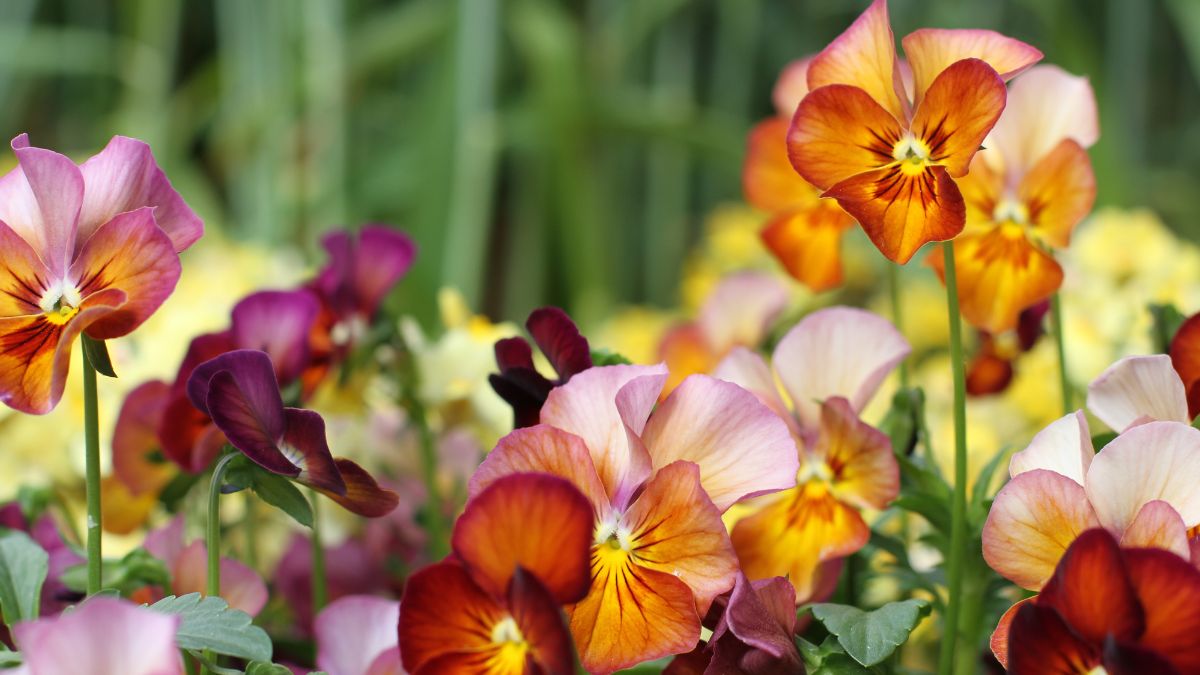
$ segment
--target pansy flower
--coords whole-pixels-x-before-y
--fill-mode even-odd
[[[690,376],[656,407],[667,373],[664,367],[620,365],[590,368],[551,392],[541,414],[542,424],[509,433],[489,454],[470,482],[469,495],[478,495],[506,475],[531,471],[550,473],[568,479],[590,500],[591,588],[585,597],[567,608],[571,629],[584,667],[591,672],[611,672],[651,659],[692,650],[700,638],[701,620],[716,597],[733,587],[738,565],[720,514],[739,500],[790,486],[797,466],[796,451],[785,424],[747,392],[732,384],[701,375]]]
[[[235,350],[198,365],[187,382],[187,394],[193,405],[210,418],[231,444],[263,469],[289,478],[318,490],[352,512],[367,517],[384,516],[397,506],[397,494],[380,487],[366,471],[349,459],[332,457],[327,443],[324,420],[316,412],[284,406],[281,396],[272,359],[264,352],[256,350]]]
[[[398,634],[403,667],[414,675],[455,672],[500,675],[569,675],[574,672],[573,651],[559,606],[583,598],[589,587],[588,553],[592,520],[588,500],[568,480],[540,473],[520,473],[501,478],[474,496],[455,525],[451,541],[453,557],[419,571],[408,579],[400,607]]]
[[[983,396],[1000,393],[1008,387],[1016,372],[1016,362],[1020,354],[1030,351],[1044,334],[1043,321],[1050,308],[1050,301],[1042,301],[1020,312],[1015,332],[995,335],[985,330],[979,330],[979,348],[967,365],[966,380],[967,393],[972,396]]]
[[[807,76],[809,91],[796,110],[787,137],[788,156],[795,170],[859,221],[873,243],[888,258],[903,265],[926,242],[952,239],[962,231],[966,221],[965,202],[956,181],[967,173],[973,157],[1005,108],[1005,82],[1040,59],[1042,53],[1028,45],[991,31],[920,29],[902,39],[912,76],[910,90],[896,53],[885,0],[877,0],[843,33],[809,62]]]
[[[910,353],[910,346],[888,321],[861,309],[834,307],[809,314],[781,339],[773,355],[773,371],[759,354],[743,349],[735,350],[717,369],[715,375],[745,386],[785,420],[798,442],[800,471],[790,476],[790,489],[747,504],[752,512],[735,523],[731,537],[743,569],[752,580],[785,575],[794,584],[798,601],[808,601],[837,581],[834,562],[861,549],[871,534],[860,510],[885,508],[899,493],[899,471],[888,437],[857,417],[892,369]],[[776,379],[782,383],[790,407],[777,388]]]
[[[139,327],[172,293],[180,275],[179,254],[202,236],[203,224],[177,194],[155,162],[148,145],[133,139],[115,136],[104,150],[80,165],[53,151],[30,146],[24,133],[11,142],[19,165],[0,179],[0,346],[0,401],[24,413],[43,414],[53,409],[61,398],[67,374],[72,343],[82,332],[97,341],[121,337]]]
[[[970,324],[996,334],[1016,329],[1020,312],[1046,299],[1060,287],[1064,275],[1051,250],[1066,248],[1074,227],[1089,213],[1097,190],[1087,149],[1100,137],[1095,98],[1087,78],[1073,76],[1054,66],[1042,65],[1030,69],[1009,86],[1007,107],[984,144],[988,148],[975,156],[968,175],[958,179],[967,208],[967,229],[954,241],[961,312]],[[932,255],[927,259],[944,281],[942,255]]]
[[[327,605],[315,619],[315,630],[317,646],[317,668],[329,675],[404,675],[399,652],[397,630],[399,615],[399,601],[372,596],[356,595],[341,598]]]
[[[766,338],[772,325],[786,307],[789,299],[788,289],[780,279],[764,273],[748,271],[728,275],[720,281],[705,300],[696,320],[673,327],[663,337],[659,349],[660,357],[668,367],[670,373],[663,393],[669,393],[690,374],[710,374],[718,363],[735,347],[757,348]]]
[[[1104,529],[1091,529],[1081,534],[1067,549],[1041,593],[1015,607],[995,654],[1013,675],[1064,673],[1200,673],[1200,643],[1194,638],[1200,629],[1200,572],[1175,555],[1152,548],[1122,548],[1112,534]]]
[[[162,455],[158,432],[164,411],[170,399],[171,385],[159,380],[152,380],[139,385],[126,396],[115,423],[112,439],[112,460],[113,474],[132,495],[157,494],[172,478],[178,470]]]
[[[499,374],[491,374],[488,379],[494,391],[513,408],[515,429],[538,424],[540,411],[552,388],[566,383],[571,377],[593,366],[588,342],[565,312],[557,307],[544,307],[532,311],[526,322],[528,332],[557,375],[557,379],[552,380],[539,373],[534,364],[532,349],[523,337],[511,337],[498,340],[495,345],[496,363],[500,370]]]
[[[808,92],[807,75],[810,58],[790,63],[781,74],[773,91],[778,115],[759,122],[749,133],[742,173],[743,192],[748,203],[770,216],[761,233],[762,241],[792,277],[817,292],[836,288],[842,282],[841,243],[843,233],[854,225],[854,220],[830,200],[824,200],[814,187],[798,175],[788,159],[787,138],[789,123],[800,101]]]
[[[1088,385],[1087,405],[1090,411],[1113,430],[1119,432],[1149,421],[1171,421],[1189,423],[1191,419],[1185,386],[1173,364],[1172,358],[1166,355],[1127,356],[1114,363]]]

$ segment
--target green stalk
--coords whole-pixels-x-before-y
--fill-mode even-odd
[[[247,490],[245,502],[245,511],[243,525],[244,546],[243,555],[243,561],[247,566],[256,571],[258,567],[257,542],[258,519],[254,499]]]
[[[448,531],[443,514],[444,503],[437,477],[438,464],[437,439],[428,424],[424,409],[414,398],[410,410],[410,418],[417,423],[420,436],[420,445],[423,479],[428,493],[425,528],[429,536],[430,550],[433,559],[439,559],[448,553]]]
[[[325,558],[320,526],[320,496],[318,492],[310,489],[311,502],[313,517],[311,532],[311,578],[312,612],[314,617],[323,609],[327,602],[328,598]]]
[[[889,291],[892,313],[893,324],[901,335],[904,336],[904,317],[902,303],[900,295],[900,266],[889,261],[886,263],[888,271]],[[908,362],[907,358],[900,362],[898,369],[901,388],[907,389],[910,384]]]
[[[91,595],[100,591],[102,584],[102,555],[101,532],[102,513],[100,483],[100,466],[97,379],[97,373],[88,355],[87,349],[81,348],[83,363],[84,398],[85,454],[86,459],[87,551],[87,593]]]
[[[1073,401],[1072,390],[1067,366],[1061,302],[1059,293],[1055,292],[1051,297],[1051,313],[1052,329],[1056,345],[1062,401],[1063,413],[1068,414],[1073,411]]]
[[[207,563],[206,596],[220,597],[220,513],[219,512],[221,489],[225,472],[232,459],[239,455],[235,452],[231,452],[224,455],[214,468],[210,484],[207,513],[206,535]],[[201,663],[200,671],[202,675],[209,673],[209,668]],[[205,653],[211,656],[210,652]]]
[[[948,554],[948,597],[939,662],[939,675],[949,675],[954,671],[956,645],[962,637],[958,623],[964,599],[962,592],[963,587],[964,557],[967,545],[966,520],[966,493],[967,471],[965,365],[953,243],[947,240],[943,245],[945,280],[950,331],[950,346],[954,393],[954,418],[955,440],[954,485],[951,519],[951,536]]]

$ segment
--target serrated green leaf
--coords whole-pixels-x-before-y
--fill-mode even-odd
[[[85,334],[81,335],[82,348],[88,361],[96,372],[107,377],[113,378],[117,377],[109,355],[105,341],[92,338]]]
[[[37,619],[40,609],[40,594],[48,572],[48,554],[25,533],[17,531],[5,531],[0,537],[0,608],[5,624],[11,626],[20,621]]]
[[[866,667],[874,666],[890,656],[900,644],[904,643],[921,618],[928,613],[929,604],[926,600],[911,599],[889,603],[878,609],[868,612],[852,606],[824,603],[812,605],[812,615],[837,637],[839,643],[854,660]]]
[[[310,503],[290,480],[264,470],[260,470],[255,474],[252,488],[256,495],[265,502],[282,510],[303,526],[311,528],[313,523],[313,515]]]
[[[192,593],[182,596],[169,596],[149,606],[151,610],[166,614],[180,616],[182,620],[176,635],[177,644],[181,649],[198,651],[209,650],[216,653],[252,661],[270,662],[272,654],[272,643],[266,632],[253,624],[250,616],[244,612],[229,607],[226,601],[216,596],[201,597],[199,593]]]

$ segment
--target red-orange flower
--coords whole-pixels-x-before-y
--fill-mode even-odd
[[[787,139],[788,155],[797,172],[857,219],[878,249],[891,260],[905,264],[925,242],[953,239],[966,225],[966,209],[956,179],[965,175],[978,148],[1005,108],[1005,81],[1041,59],[1041,53],[1029,45],[990,31],[921,29],[902,40],[912,71],[911,98],[896,53],[885,0],[877,0],[842,34],[812,60],[806,77],[810,91],[797,107]]]

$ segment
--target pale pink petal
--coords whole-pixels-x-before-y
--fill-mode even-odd
[[[220,560],[220,596],[232,607],[255,617],[262,610],[268,599],[268,592],[265,583],[259,575],[241,562],[223,556]],[[195,592],[205,594],[207,589],[207,549],[203,540],[196,540],[181,551],[172,567],[172,592],[179,595]]]
[[[784,336],[774,351],[774,368],[791,398],[801,425],[807,432],[819,427],[821,402],[833,396],[843,396],[857,413],[864,408],[885,378],[911,351],[909,344],[890,322],[868,311],[847,307],[834,307],[810,313]]]
[[[587,447],[581,438],[558,428],[543,424],[517,429],[500,439],[471,477],[468,488],[469,499],[473,499],[486,488],[500,478],[517,473],[535,472],[552,474],[568,480],[587,497],[599,518],[608,512],[609,500],[597,474]]]
[[[945,29],[923,28],[905,36],[902,41],[906,58],[912,69],[915,98],[915,103],[919,104],[925,92],[940,73],[954,63],[967,58],[974,58],[982,60],[994,69],[1005,80],[1012,78],[1031,66],[1042,58],[1042,52],[1029,45],[991,30],[975,29]]]
[[[184,671],[181,657],[175,642],[175,633],[180,621],[180,617],[155,612],[118,599],[96,596],[84,602],[73,611],[34,621],[17,624],[13,629],[15,641],[31,673],[38,675],[78,675],[82,673],[134,675],[182,675]]]
[[[399,646],[383,651],[371,664],[364,675],[406,675],[406,671],[403,668],[400,655]]]
[[[798,449],[785,423],[750,393],[734,384],[703,375],[693,375],[682,382],[651,416],[642,437],[655,470],[679,460],[686,460],[698,464],[702,486],[722,512],[743,498],[794,487],[799,464]]]
[[[365,675],[376,672],[388,672],[372,670],[376,661],[390,650],[395,650],[398,658],[398,641],[399,601],[371,596],[354,595],[341,598],[328,605],[315,619],[314,628],[318,649],[317,667],[331,675]]]
[[[756,347],[763,341],[772,323],[786,307],[788,300],[788,289],[781,280],[774,276],[757,272],[744,272],[725,277],[706,300],[699,314],[699,324],[709,346],[715,354],[723,354],[735,345]]]
[[[1109,443],[1094,459],[1088,472],[1085,487],[1101,523],[1114,532],[1125,532],[1144,505],[1154,500],[1164,500],[1177,511],[1189,529],[1200,523],[1200,449],[1200,430],[1175,422],[1151,422],[1128,430]]]
[[[984,144],[1001,152],[1010,183],[1015,186],[1022,176],[1065,139],[1073,139],[1086,149],[1099,139],[1099,127],[1096,99],[1089,81],[1086,77],[1072,75],[1054,65],[1038,65],[1023,74],[1009,85],[1006,108]]]
[[[103,150],[83,163],[79,168],[83,178],[84,190],[79,223],[78,250],[92,233],[118,214],[142,207],[152,207],[156,223],[169,237],[177,253],[183,251],[203,235],[203,223],[174,189],[164,173],[158,166],[148,145],[140,140],[115,135]]]
[[[983,529],[982,537],[984,558],[992,569],[1023,588],[1037,590],[1052,576],[1059,560],[1074,539],[1085,530],[1098,526],[1099,522],[1082,486],[1061,474],[1043,469],[1035,469],[1014,477],[996,496]]]
[[[1191,560],[1191,554],[1186,527],[1177,511],[1167,502],[1160,500],[1153,500],[1144,505],[1136,517],[1120,538],[1120,546],[1125,547],[1162,548],[1173,552],[1187,560]]]
[[[75,250],[77,224],[84,193],[84,183],[78,167],[70,159],[56,152],[29,146],[27,137],[23,134],[12,140],[12,146],[20,164],[0,180],[0,220],[7,224],[33,247],[53,276],[47,283],[61,280],[69,267]]]
[[[1187,400],[1183,384],[1173,367],[1170,357],[1166,355],[1126,357],[1112,365],[1088,385],[1087,405],[1092,413],[1115,431],[1123,431],[1137,422],[1149,420],[1189,422]]]
[[[1009,465],[1010,476],[1014,477],[1022,473],[1037,469],[1045,469],[1057,472],[1083,485],[1087,471],[1095,454],[1086,417],[1082,411],[1076,411],[1052,423],[1035,435],[1027,448],[1013,455]]]
[[[766,361],[760,354],[743,347],[736,347],[714,368],[713,377],[734,383],[749,391],[788,423],[790,428],[799,433],[798,424],[781,396],[774,375]]]
[[[623,504],[629,490],[649,476],[649,461],[635,444],[630,443],[627,425],[637,434],[644,426],[667,374],[663,365],[651,366],[616,365],[592,368],[576,375],[566,384],[552,390],[541,411],[541,422],[569,432],[583,439],[592,457],[594,465],[610,499]],[[618,394],[627,384],[639,380],[622,398],[618,406]]]
[[[803,97],[808,93],[808,67],[813,57],[808,57],[795,60],[786,65],[780,74],[772,90],[772,101],[779,117],[790,120]]]
[[[144,539],[143,546],[153,556],[161,560],[170,568],[174,566],[184,548],[184,519],[183,514],[178,514],[165,525],[149,532]]]

